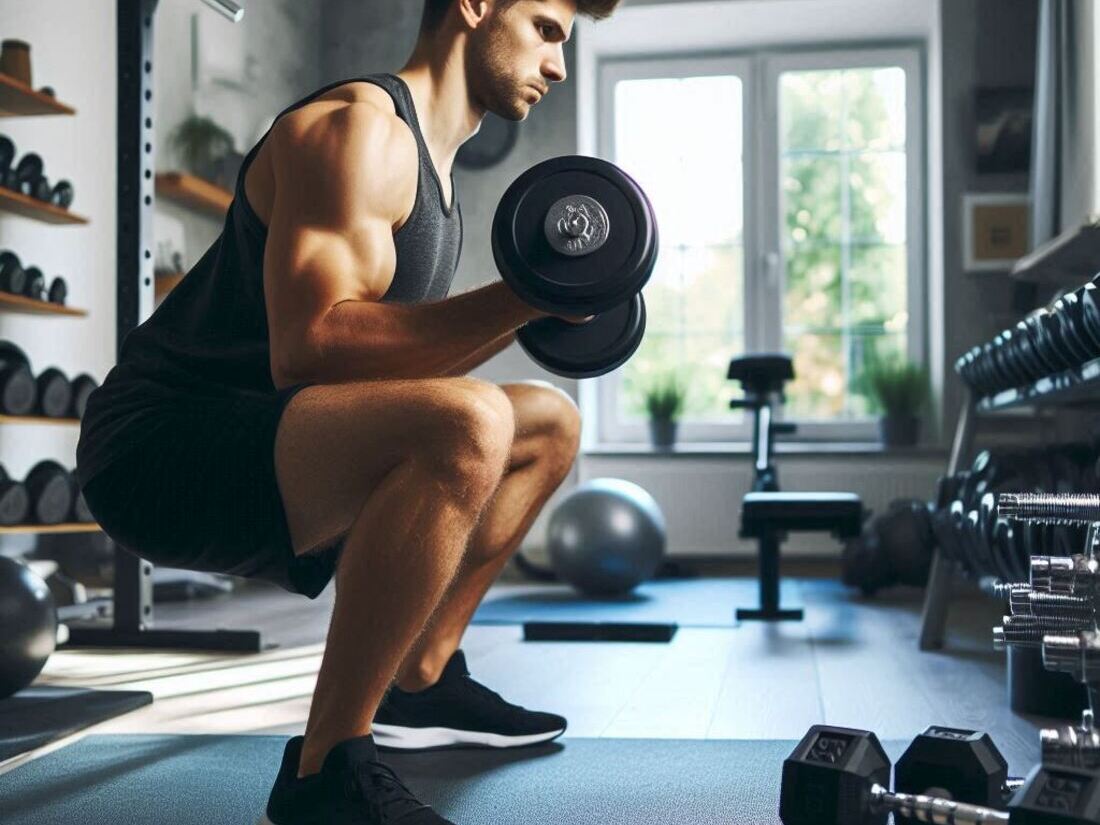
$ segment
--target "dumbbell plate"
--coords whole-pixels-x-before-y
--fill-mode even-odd
[[[517,333],[517,340],[530,357],[554,374],[571,378],[592,378],[608,373],[625,363],[638,348],[644,335],[646,316],[644,300],[639,292],[631,299],[583,324],[574,324],[558,318],[543,318],[524,325]]]
[[[556,315],[585,315],[612,310],[645,285],[655,265],[658,247],[657,227],[652,207],[639,185],[621,169],[606,161],[584,156],[566,156],[545,161],[524,172],[506,191],[497,208],[492,226],[492,244],[495,262],[504,279],[518,295],[533,306]],[[580,238],[583,254],[563,253],[554,247],[562,245],[548,237],[547,219],[553,209],[562,210],[562,199],[576,199],[577,205],[584,205],[591,220],[589,241]],[[589,199],[597,203],[602,213],[589,206]]]

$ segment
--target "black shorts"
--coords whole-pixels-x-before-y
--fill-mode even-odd
[[[83,485],[83,492],[90,510],[106,533],[122,546],[156,565],[261,579],[315,599],[334,575],[340,544],[299,557],[294,553],[275,472],[274,451],[276,431],[285,405],[304,385],[298,385],[270,394],[255,393],[201,399],[187,398],[146,412],[126,428],[123,451]]]

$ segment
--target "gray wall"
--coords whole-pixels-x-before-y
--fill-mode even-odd
[[[1035,71],[1037,0],[946,0],[942,5],[943,76],[944,250],[944,349],[946,381],[944,402],[946,434],[949,438],[961,403],[961,387],[952,367],[956,357],[1019,319],[1020,311],[1012,309],[1014,288],[1005,273],[965,273],[962,269],[963,221],[962,198],[966,192],[1028,192],[1028,175],[980,175],[975,172],[974,150],[975,134],[974,93],[977,88],[1004,86],[1033,86]]]

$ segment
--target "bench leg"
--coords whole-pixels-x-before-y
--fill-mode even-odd
[[[775,534],[769,533],[759,538],[759,566],[760,608],[737,608],[736,613],[737,620],[783,621],[788,620],[799,621],[803,620],[803,611],[799,609],[780,609],[779,604],[779,548],[780,542]]]

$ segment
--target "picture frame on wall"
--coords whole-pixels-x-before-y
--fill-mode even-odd
[[[968,193],[963,196],[963,269],[967,272],[1000,271],[1010,272],[1017,260],[1030,252],[1030,198],[1027,194],[1005,193],[982,194]]]

